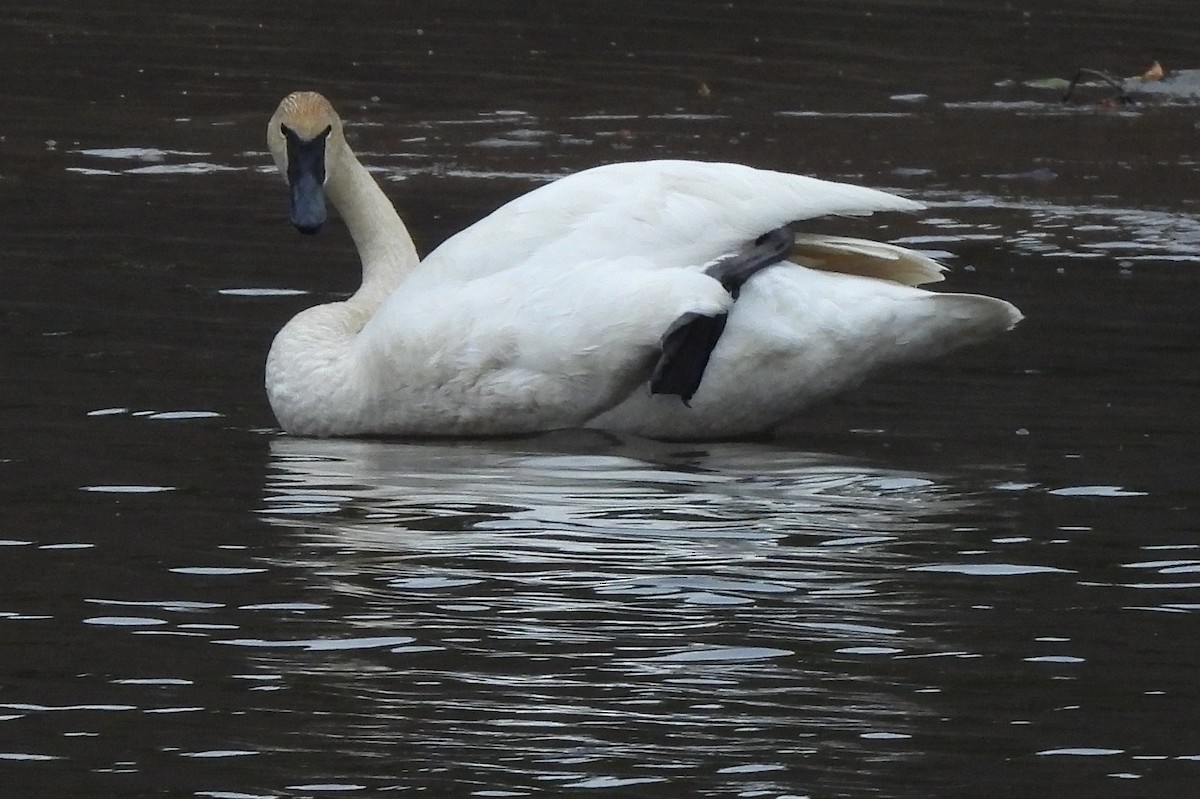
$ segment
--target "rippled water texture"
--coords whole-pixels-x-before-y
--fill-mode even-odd
[[[875,797],[1190,796],[1200,780],[1197,679],[1200,548],[1194,479],[1200,173],[1195,94],[1166,87],[1123,109],[1096,85],[1065,106],[1051,87],[1083,66],[1130,77],[1159,59],[1168,70],[1196,68],[1194,2],[1105,2],[1066,11],[980,1],[529,3],[480,11],[479,3],[114,3],[83,10],[60,2],[18,5],[2,14],[0,180],[5,261],[0,299],[0,794],[86,798],[162,795],[244,799],[341,795]],[[945,288],[1007,297],[1029,318],[1009,337],[888,377],[814,411],[773,441],[669,445],[579,431],[493,442],[319,442],[279,436],[262,393],[261,363],[273,332],[299,308],[345,295],[356,278],[349,240],[340,224],[311,239],[286,225],[286,194],[263,149],[263,124],[281,96],[300,87],[325,91],[343,111],[353,143],[404,214],[423,250],[533,185],[601,162],[667,156],[726,159],[891,188],[932,206],[923,216],[821,222],[823,229],[892,240],[942,257],[952,269]]]

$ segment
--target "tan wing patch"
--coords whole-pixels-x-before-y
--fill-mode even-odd
[[[894,245],[854,238],[818,235],[797,235],[794,246],[788,259],[803,266],[824,271],[853,274],[914,286],[943,280],[946,267],[918,252]]]

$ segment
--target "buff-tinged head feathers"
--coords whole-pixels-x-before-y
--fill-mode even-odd
[[[272,119],[273,123],[286,125],[302,138],[310,139],[329,126],[340,126],[340,119],[328,100],[319,93],[304,91],[290,94],[282,100]]]
[[[283,99],[268,123],[267,138],[269,148],[281,173],[287,175],[287,152],[284,128],[302,140],[311,141],[330,129],[329,138],[335,141],[342,138],[342,123],[336,112],[326,98],[317,92],[304,91],[291,93]]]

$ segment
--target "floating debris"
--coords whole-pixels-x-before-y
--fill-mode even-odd
[[[1070,80],[1059,78],[1045,78],[1025,82],[1026,87],[1063,92],[1062,103],[1078,102],[1083,89],[1106,89],[1110,91],[1095,104],[1101,110],[1111,110],[1146,102],[1200,102],[1200,69],[1175,70],[1169,72],[1156,60],[1151,66],[1139,75],[1122,78],[1101,70],[1083,67],[1078,69]]]

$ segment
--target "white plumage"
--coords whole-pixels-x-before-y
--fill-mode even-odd
[[[266,381],[271,405],[285,431],[305,435],[491,435],[580,426],[604,427],[669,439],[726,437],[771,430],[820,398],[857,383],[882,366],[928,358],[1010,329],[1021,316],[1005,301],[976,295],[930,293],[915,285],[941,279],[941,267],[918,253],[882,243],[828,236],[798,236],[788,258],[750,277],[735,299],[704,267],[742,249],[762,234],[796,221],[826,215],[918,210],[918,203],[870,189],[729,164],[676,161],[624,163],[587,170],[531,191],[454,236],[420,262],[409,236],[388,200],[347,146],[336,113],[320,95],[299,92],[285,99],[268,126],[268,140],[278,165],[293,185],[293,222],[310,233],[324,214],[297,191],[304,182],[294,166],[323,148],[324,190],[349,227],[363,262],[363,284],[349,300],[304,310],[277,335],[268,358]],[[650,393],[648,382],[668,330],[685,315],[713,316],[726,312],[729,318],[688,407],[678,396]]]

